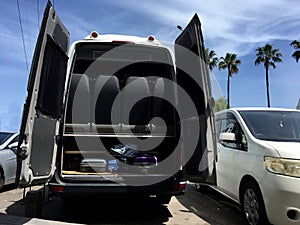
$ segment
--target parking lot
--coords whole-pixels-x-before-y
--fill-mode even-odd
[[[156,224],[173,225],[178,224],[205,225],[209,224],[214,225],[241,225],[246,224],[241,210],[237,204],[219,194],[215,191],[209,188],[200,193],[195,190],[194,184],[189,183],[186,190],[186,194],[182,196],[173,197],[169,205],[158,205],[151,201],[143,202],[136,200],[121,201],[117,199],[93,199],[78,201],[78,203],[70,207],[64,207],[60,199],[53,197],[48,199],[46,195],[40,220],[25,217],[25,203],[22,199],[23,193],[23,189],[15,189],[10,186],[5,188],[0,194],[0,220],[1,224],[51,224],[50,222],[57,224],[107,224],[111,225],[116,224]],[[36,186],[33,190],[42,188]]]

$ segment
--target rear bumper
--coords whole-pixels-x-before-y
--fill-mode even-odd
[[[50,191],[55,195],[60,196],[101,196],[134,195],[138,196],[161,195],[169,195],[173,196],[182,195],[185,193],[186,181],[179,175],[177,175],[155,184],[143,186],[131,186],[123,184],[118,183],[84,182],[63,182],[60,180],[58,181],[54,179],[49,184]]]

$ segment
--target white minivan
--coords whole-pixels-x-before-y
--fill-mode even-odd
[[[216,160],[217,184],[216,188],[218,190],[241,204],[248,222],[252,225],[267,224],[276,224],[281,225],[296,224],[300,224],[300,110],[273,108],[232,108],[215,113],[217,138],[217,150],[218,152]]]

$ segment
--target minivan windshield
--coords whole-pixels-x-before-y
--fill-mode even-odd
[[[7,132],[0,132],[0,145],[2,145],[7,139],[13,135],[13,133]]]
[[[261,111],[257,110],[257,111],[250,110],[248,111],[239,111],[243,119],[254,137],[258,139],[272,141],[296,142],[300,142],[300,112],[294,111]]]

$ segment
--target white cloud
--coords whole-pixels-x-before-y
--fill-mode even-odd
[[[9,1],[4,9],[0,10],[1,15],[0,26],[1,33],[0,38],[0,46],[1,50],[0,55],[0,59],[6,62],[22,63],[26,69],[25,63],[25,59],[23,43],[21,34],[21,30],[17,8],[16,9],[17,5],[10,2]],[[33,8],[29,7],[25,2],[20,1],[21,18],[25,45],[26,51],[26,56],[28,61],[29,67],[32,58],[38,32],[39,28],[37,23],[37,19],[36,12]]]
[[[271,41],[275,39],[288,40],[296,39],[300,37],[300,33],[299,29],[300,23],[300,6],[298,0],[283,1],[285,0],[267,0],[269,1],[254,0],[243,2],[239,0],[223,1],[216,0],[206,1],[200,1],[188,0],[183,2],[178,0],[176,1],[145,2],[138,4],[134,0],[123,3],[124,7],[128,6],[128,10],[142,11],[150,15],[155,19],[160,21],[163,25],[175,27],[179,24],[184,27],[196,12],[199,16],[202,23],[202,27],[206,43],[213,49],[221,55],[227,52],[235,52],[242,56],[248,54],[253,48],[254,44]],[[172,33],[169,38],[174,38]]]
[[[184,1],[174,0],[158,1],[160,0],[145,1],[129,0],[125,1],[91,0],[80,3],[70,0],[56,2],[56,8],[60,17],[70,32],[72,41],[82,38],[93,30],[106,33],[110,32],[144,36],[153,33],[158,40],[173,42],[180,32],[175,26],[180,25],[184,28],[196,12],[200,18],[204,37],[205,45],[217,52],[218,56],[222,56],[227,52],[237,53],[240,57],[244,55],[253,54],[254,49],[263,43],[275,40],[292,40],[300,38],[300,2],[296,0],[252,0],[247,2],[239,0],[212,0],[208,1],[200,0],[188,0]],[[2,92],[2,111],[0,111],[0,118],[5,116],[9,117],[9,113],[5,113],[9,106],[11,102],[23,103],[28,72],[26,70],[23,47],[16,3],[11,1],[6,1],[0,9],[1,18],[0,23],[0,66],[1,78],[10,79],[9,85],[17,80],[19,85],[19,90],[14,89],[10,95],[15,95],[15,99],[4,98],[8,92]],[[30,65],[38,33],[37,16],[36,6],[31,1],[21,0],[20,4],[28,62]],[[41,21],[46,0],[42,0],[40,4],[39,20]],[[215,79],[213,83],[216,95],[223,95]],[[292,80],[285,77],[281,84],[290,83],[295,84]],[[222,83],[227,77],[222,75],[217,77]],[[2,126],[9,126],[8,122],[5,125],[2,118]],[[249,87],[255,86],[257,81],[253,82]],[[5,118],[5,122],[11,120],[9,118]],[[17,114],[20,118],[20,109]],[[7,88],[13,89],[11,85]],[[21,91],[20,87],[25,87]]]
[[[110,18],[106,18],[104,13],[103,3],[98,1],[91,1],[82,8],[87,11],[79,15],[61,6],[58,11],[67,27],[71,34],[72,40],[80,39],[95,29],[112,30],[114,27],[116,34],[127,29],[127,34],[132,34],[132,28],[136,35],[146,27],[137,28],[134,24],[125,24],[129,16],[133,16],[137,14],[146,16],[152,19],[153,23],[148,25],[153,33],[156,37],[166,41],[173,41],[179,33],[176,27],[178,25],[185,27],[195,12],[199,15],[202,24],[202,28],[206,46],[216,51],[219,55],[223,55],[227,52],[234,52],[241,56],[249,54],[257,44],[270,41],[275,39],[288,40],[296,39],[300,37],[300,6],[298,0],[292,0],[288,1],[282,0],[252,0],[248,2],[242,2],[239,0],[221,1],[217,0],[203,1],[188,0],[186,1],[172,0],[160,1],[144,1],[128,0],[125,2],[105,2],[105,7],[111,7],[112,14]],[[36,23],[37,17],[34,9],[27,9],[28,16],[24,16],[26,22],[24,26],[26,46],[28,50],[28,57],[31,58],[34,47],[36,36],[32,35],[37,33]],[[12,34],[19,25],[15,21],[14,25],[6,28],[7,32],[3,34],[1,40]],[[20,40],[17,45],[18,52],[12,52],[11,57],[21,56],[22,47]],[[136,23],[141,22],[142,18],[136,18]],[[95,17],[97,11],[99,11],[99,16]],[[153,24],[157,24],[156,28]]]
[[[152,18],[153,24],[149,24],[153,33],[159,38],[165,41],[173,41],[179,33],[176,27],[178,25],[185,27],[195,12],[200,16],[206,46],[215,50],[219,55],[223,55],[227,52],[234,52],[241,56],[246,55],[259,43],[266,42],[276,39],[287,40],[292,40],[300,37],[300,3],[296,0],[268,0],[264,1],[258,0],[252,0],[248,2],[242,2],[239,0],[221,1],[217,0],[203,1],[188,0],[184,1],[175,0],[157,1],[144,1],[128,0],[125,2],[106,2],[104,7],[111,7],[113,17],[108,20],[103,15],[103,3],[98,1],[90,1],[89,4],[82,6],[86,11],[79,16],[67,9],[60,6],[58,14],[62,13],[63,20],[71,34],[72,40],[80,39],[95,29],[109,30],[109,27],[117,27],[118,25],[126,23],[126,16],[139,13]],[[8,51],[9,57],[22,59],[24,54],[21,41],[18,21],[7,21],[4,16],[0,26],[2,33],[0,40],[1,46],[8,46],[12,43],[15,43],[15,47],[12,51]],[[36,39],[37,31],[37,19],[36,10],[32,7],[24,11],[26,4],[23,7],[23,11],[24,32],[28,58],[31,59]],[[143,18],[136,18],[136,22],[140,22]],[[114,32],[118,33],[123,28],[121,27]],[[97,11],[100,11],[98,17],[95,17]],[[157,27],[151,27],[154,23],[158,25]],[[126,29],[131,29],[128,23]],[[16,11],[14,12],[15,19],[17,17]],[[113,11],[115,7],[120,11]],[[132,25],[132,29],[138,29]],[[143,31],[143,26],[139,28]]]
[[[69,12],[65,12],[62,16],[63,16],[63,19],[60,15],[60,18],[65,25],[67,25],[67,29],[70,33],[71,41],[79,40],[82,39],[90,33],[96,27],[93,20],[87,20],[90,18],[81,18]]]

